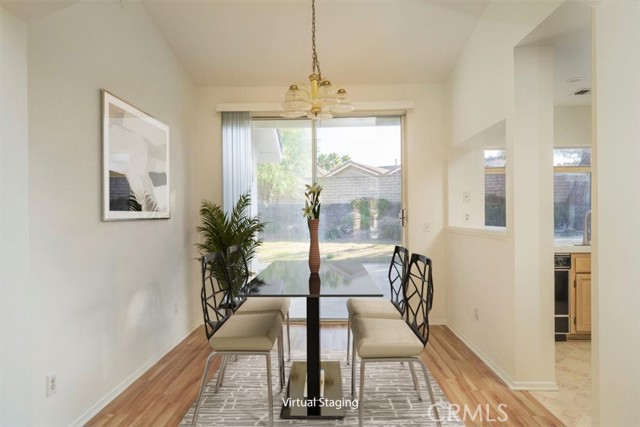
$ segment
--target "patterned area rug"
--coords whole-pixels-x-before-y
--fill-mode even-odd
[[[265,358],[257,356],[244,356],[228,363],[223,385],[217,394],[213,393],[217,373],[207,385],[203,397],[197,427],[212,426],[228,427],[253,426],[269,426],[268,417]],[[389,427],[417,426],[424,427],[436,426],[422,371],[416,366],[423,400],[419,401],[413,387],[409,370],[406,364],[392,363],[379,363],[366,365],[364,426]],[[279,393],[279,384],[277,370],[277,357],[274,351],[272,357],[273,372],[274,426],[297,426],[314,427],[337,426],[358,426],[358,408],[345,405],[345,418],[341,420],[313,420],[279,419],[284,393]],[[435,380],[431,378],[432,385],[441,422],[443,427],[464,426],[462,422]],[[341,365],[344,399],[350,399],[351,366],[345,364],[345,352],[332,352],[322,354],[322,360],[338,360]],[[190,426],[195,406],[195,402],[180,423],[181,427]],[[303,356],[294,354],[293,360],[303,360]],[[286,362],[286,375],[288,379],[290,362]]]

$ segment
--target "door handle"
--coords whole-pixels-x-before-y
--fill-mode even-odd
[[[407,217],[406,213],[406,209],[402,208],[399,214],[399,218],[401,219],[401,226],[404,227],[406,226]]]

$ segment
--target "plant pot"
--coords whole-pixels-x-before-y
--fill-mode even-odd
[[[311,274],[312,273],[318,273],[320,266],[320,258],[318,238],[319,219],[309,219],[308,224],[310,235],[310,240],[309,257],[308,261]]]

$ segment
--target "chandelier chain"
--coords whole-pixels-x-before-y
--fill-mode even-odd
[[[313,72],[317,74],[321,78],[320,66],[316,49],[316,34],[315,36],[316,31],[315,8],[315,0],[312,0],[312,68]]]
[[[292,118],[306,117],[313,120],[320,120],[331,119],[334,114],[345,114],[355,110],[350,100],[345,89],[336,87],[322,77],[316,45],[316,15],[315,0],[311,0],[311,7],[312,11],[311,22],[312,35],[311,39],[312,45],[312,71],[308,78],[309,85],[303,83],[300,87],[297,83],[291,84],[286,92],[282,106],[284,110],[281,117]]]

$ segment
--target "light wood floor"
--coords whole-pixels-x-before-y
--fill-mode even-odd
[[[528,392],[511,391],[491,370],[445,326],[432,326],[429,344],[422,356],[431,372],[451,402],[461,407],[459,414],[467,426],[550,427],[563,427],[562,423]],[[177,426],[196,397],[205,361],[210,352],[203,329],[198,329],[181,343],[92,419],[86,426]],[[346,325],[323,325],[321,335],[323,349],[346,349]],[[291,325],[292,350],[306,351],[305,329],[303,325]],[[477,406],[481,404],[481,412],[476,412]],[[465,416],[464,409],[466,403],[468,410]]]

